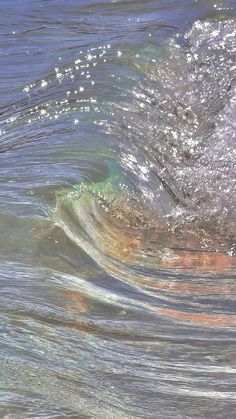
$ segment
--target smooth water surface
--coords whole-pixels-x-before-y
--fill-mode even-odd
[[[236,93],[236,6],[234,0],[168,0],[124,1],[0,0],[0,227],[1,235],[0,258],[0,344],[0,416],[7,419],[24,418],[236,418],[236,262],[235,187]]]

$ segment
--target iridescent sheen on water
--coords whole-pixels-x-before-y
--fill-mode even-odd
[[[236,349],[235,181],[236,39],[236,8],[234,0],[90,1],[8,1],[0,0],[0,88],[0,161],[1,199],[0,224],[1,237],[0,258],[1,375],[0,416],[4,418],[195,418],[236,418]]]

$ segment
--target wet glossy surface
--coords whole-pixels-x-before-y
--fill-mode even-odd
[[[149,1],[0,1],[0,204],[0,288],[0,367],[1,375],[0,416],[4,418],[234,418],[236,414],[236,370],[235,195],[235,129],[236,9],[234,0],[196,1],[187,0]]]

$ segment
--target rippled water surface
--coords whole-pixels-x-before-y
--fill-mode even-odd
[[[235,160],[236,120],[236,6],[234,0],[172,0],[122,1],[0,0],[0,195],[1,199],[0,222],[1,239],[0,254],[0,343],[0,417],[7,418],[229,418],[236,417],[236,228],[235,221],[236,187]]]

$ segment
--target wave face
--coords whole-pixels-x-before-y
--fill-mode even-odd
[[[236,308],[235,150],[236,130],[235,120],[236,102],[236,12],[234,0],[215,1],[195,0],[66,1],[0,2],[1,75],[0,118],[0,227],[1,235],[0,258],[1,377],[0,416],[8,418],[113,418],[122,419],[151,418],[236,418],[235,380]]]
[[[129,62],[130,67],[138,69],[142,75],[118,102],[109,104],[109,111],[114,117],[103,121],[106,133],[115,137],[118,144],[118,157],[110,165],[109,174],[105,180],[95,183],[84,183],[58,201],[56,219],[67,234],[97,261],[104,266],[107,256],[111,264],[109,271],[113,269],[113,263],[124,265],[124,247],[127,251],[129,262],[134,264],[162,266],[175,265],[173,259],[182,260],[176,263],[186,269],[183,259],[188,258],[190,270],[193,258],[199,257],[199,265],[210,258],[210,268],[214,269],[216,258],[224,260],[228,258],[229,265],[234,267],[235,235],[235,129],[236,91],[235,78],[236,24],[234,20],[219,22],[214,21],[198,22],[182,37],[178,35],[166,42],[160,57],[146,61]],[[121,253],[113,254],[116,247],[120,249]],[[142,52],[135,55],[140,59]]]

